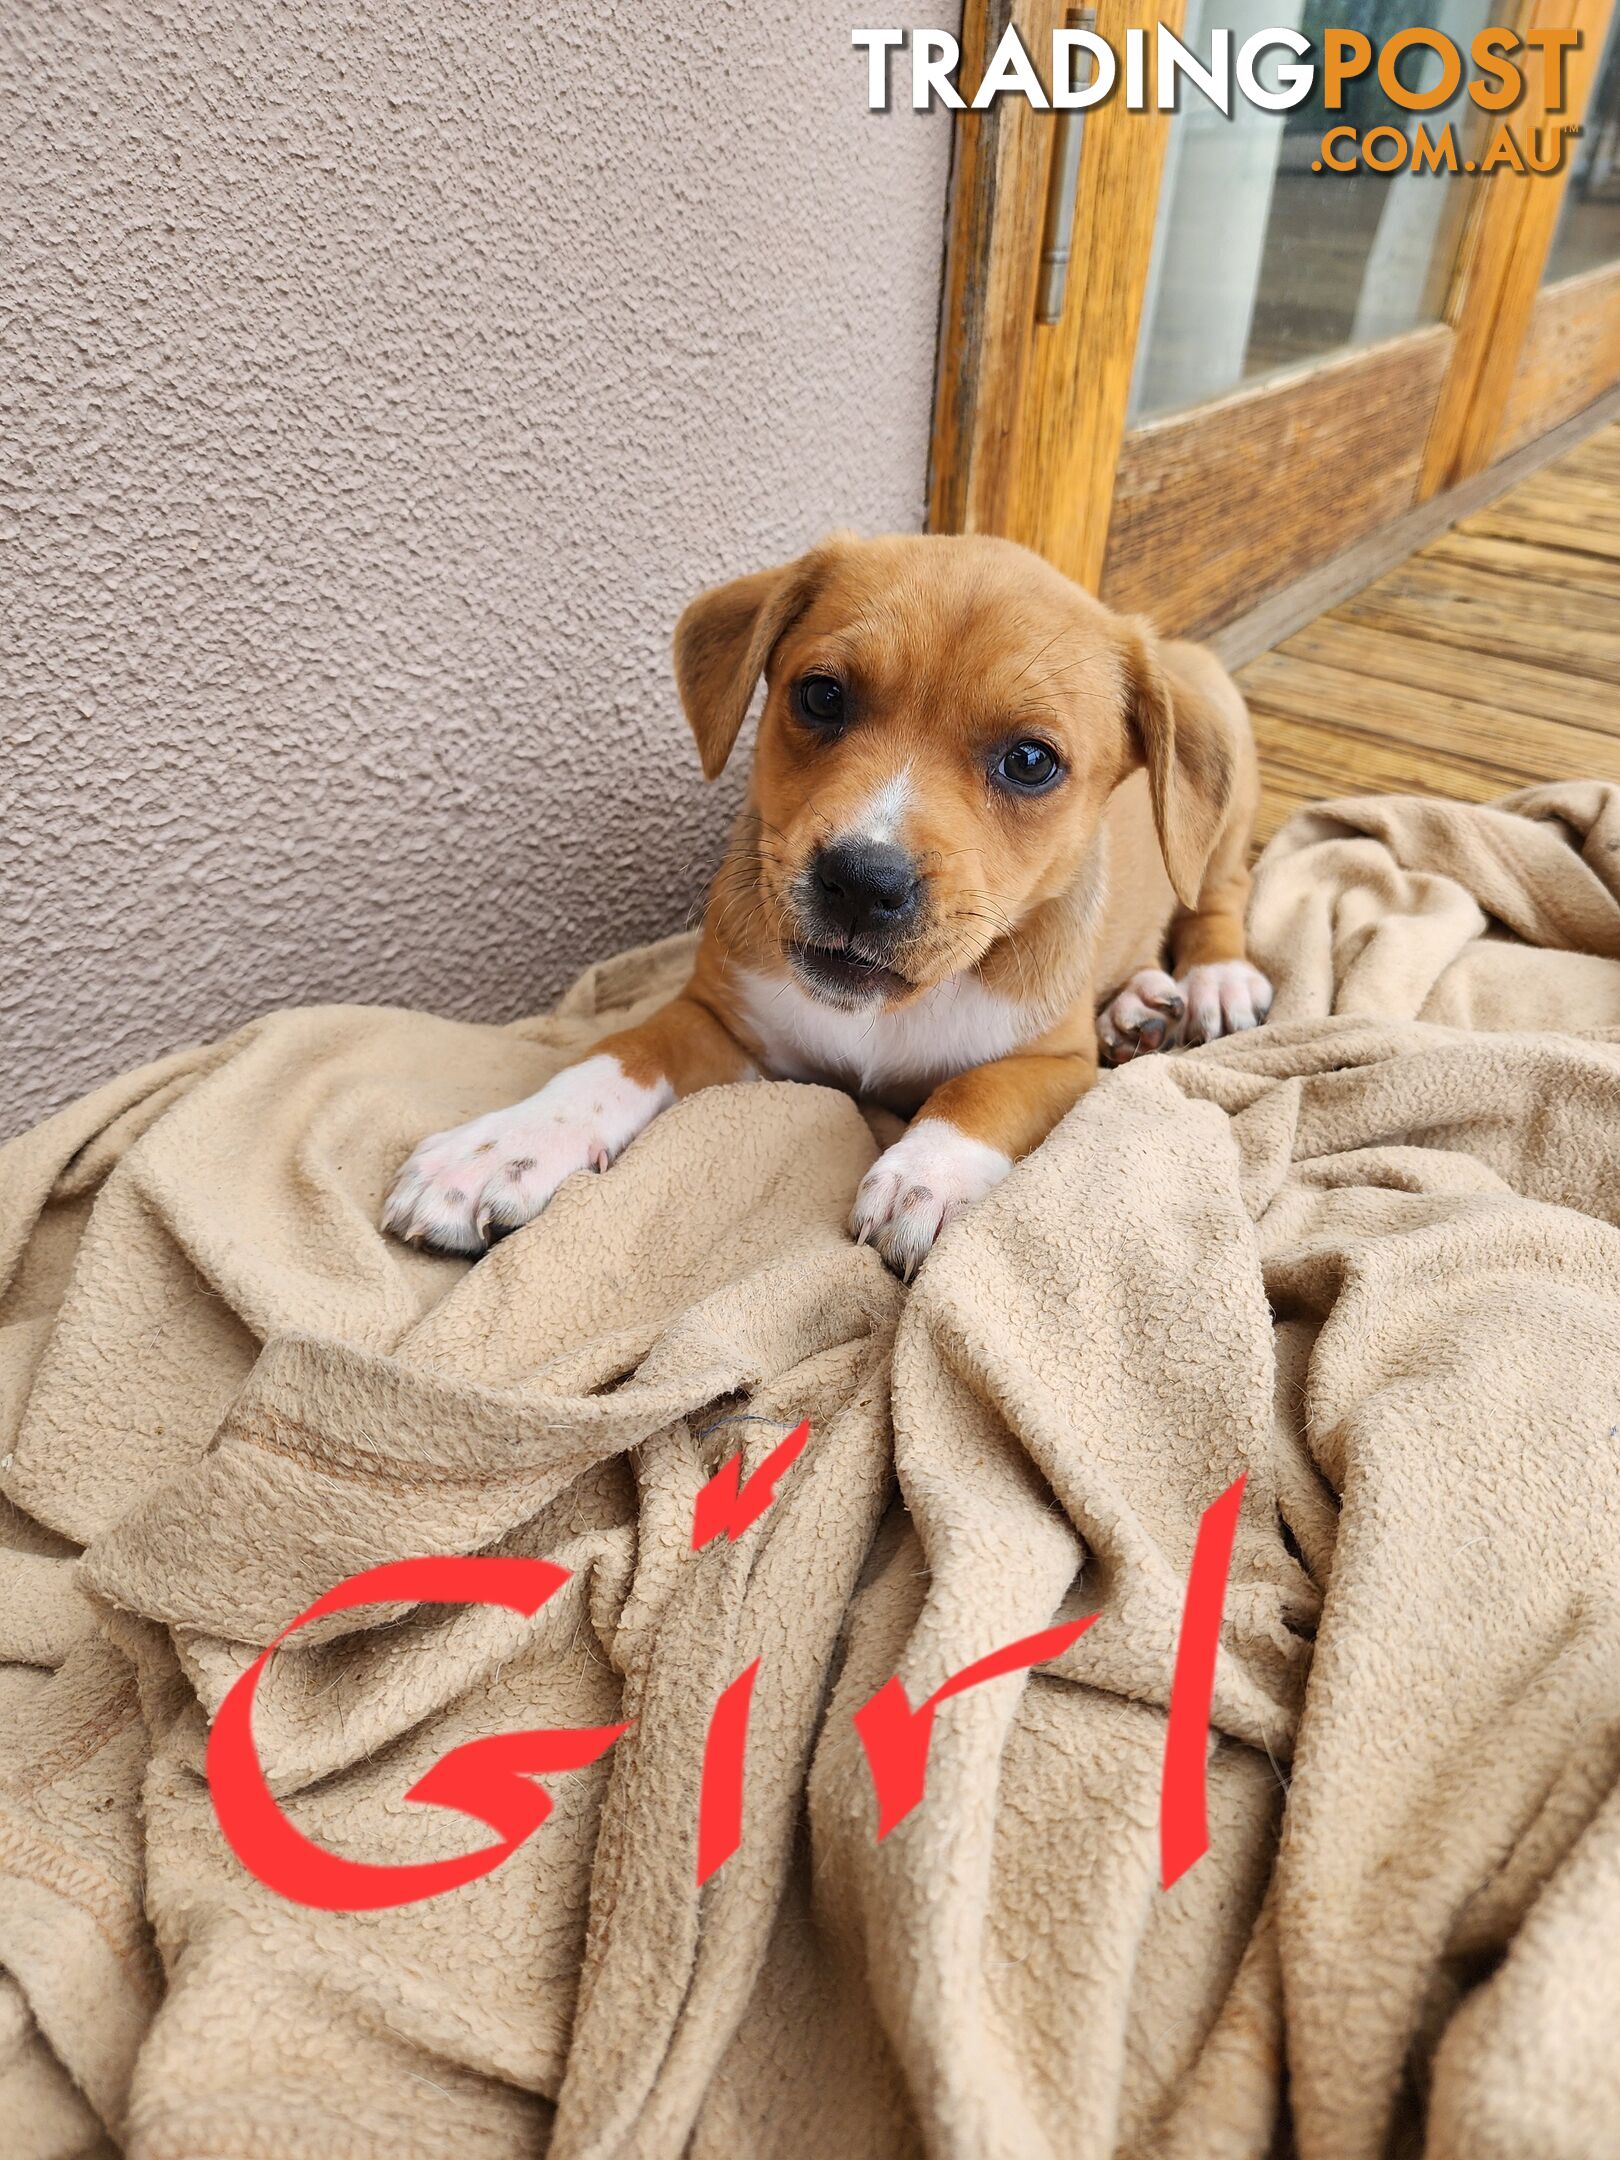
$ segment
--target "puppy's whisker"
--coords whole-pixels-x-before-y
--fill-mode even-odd
[[[1060,629],[1042,645],[1008,685],[1009,689],[1016,687],[1052,648],[1066,638],[1075,634],[1077,626],[1067,625]]]
[[[734,892],[728,896],[714,917],[714,931],[717,938],[723,942],[729,937],[739,909],[747,910],[742,919],[742,928],[751,928],[761,917],[764,911],[764,902],[756,888]]]

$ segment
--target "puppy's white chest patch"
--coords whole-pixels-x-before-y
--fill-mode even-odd
[[[1040,1032],[1040,1022],[1026,1006],[988,990],[972,974],[953,977],[898,1010],[843,1011],[814,998],[790,978],[772,978],[744,970],[740,978],[742,1015],[771,1073],[777,1077],[831,1083],[904,1106],[950,1076],[1005,1055]]]

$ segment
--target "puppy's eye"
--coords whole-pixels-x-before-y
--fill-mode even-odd
[[[1037,792],[1048,786],[1058,775],[1061,769],[1057,754],[1046,744],[1034,738],[1024,738],[1014,743],[1003,753],[994,770],[994,777],[1009,786],[1022,792]]]
[[[843,687],[836,678],[822,674],[813,674],[800,680],[795,686],[794,699],[799,716],[809,724],[819,729],[832,730],[842,725],[845,718],[845,703]]]

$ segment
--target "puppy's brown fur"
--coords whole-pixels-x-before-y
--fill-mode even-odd
[[[1146,622],[1118,617],[1028,551],[992,538],[833,538],[796,560],[705,592],[683,614],[675,638],[676,682],[709,779],[726,766],[763,674],[766,690],[748,795],[711,895],[693,976],[685,991],[649,1021],[602,1044],[630,1085],[659,1100],[760,1073],[844,1079],[911,1113],[934,1139],[935,1184],[915,1203],[920,1155],[915,1146],[881,1219],[882,1179],[854,1222],[908,1272],[982,1179],[1035,1146],[1097,1077],[1100,1009],[1115,1058],[1172,1038],[1193,984],[1204,1036],[1263,1015],[1263,980],[1243,966],[1246,862],[1259,782],[1242,698],[1207,650],[1157,640]],[[875,830],[906,855],[917,881],[899,928],[874,941],[852,932],[841,970],[856,986],[827,995],[805,966],[826,936],[816,869],[840,837]],[[1058,781],[1032,794],[998,783],[996,760],[1008,744],[1034,741],[1057,757]],[[407,1164],[389,1219],[435,1243],[438,1224]],[[843,723],[831,730],[807,722],[800,687],[812,678],[841,686]],[[945,1126],[980,1149],[958,1176]],[[957,1069],[978,1042],[997,1051]],[[850,1004],[871,1026],[851,1035]],[[1159,973],[1167,946],[1176,986]]]

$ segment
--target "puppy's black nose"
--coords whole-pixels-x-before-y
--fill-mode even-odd
[[[921,887],[911,858],[898,846],[869,840],[854,840],[832,844],[818,852],[812,867],[823,907],[828,917],[851,935],[863,931],[891,933],[904,927],[916,911]]]

